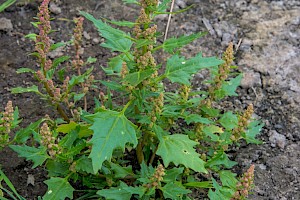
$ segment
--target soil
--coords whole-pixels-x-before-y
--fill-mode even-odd
[[[265,125],[259,138],[265,142],[261,145],[241,145],[234,155],[237,162],[236,172],[240,174],[252,164],[256,164],[255,187],[249,199],[258,200],[283,200],[300,199],[300,71],[300,1],[296,0],[188,0],[176,0],[175,9],[182,8],[194,4],[187,12],[173,16],[168,34],[169,37],[203,31],[210,31],[206,36],[185,47],[182,51],[186,57],[191,57],[201,50],[205,56],[216,55],[220,56],[230,41],[234,43],[236,50],[235,63],[245,75],[241,85],[238,89],[239,97],[229,98],[221,103],[229,109],[240,110],[245,109],[249,103],[253,103],[255,110],[255,117],[262,120]],[[38,10],[38,2],[31,1],[25,4],[13,5],[0,14],[0,104],[2,109],[8,100],[12,100],[14,105],[19,107],[23,127],[46,114],[55,115],[36,95],[28,94],[16,95],[10,94],[10,89],[17,86],[25,87],[36,83],[30,74],[17,74],[16,70],[22,67],[37,68],[32,57],[27,55],[34,50],[33,43],[23,36],[36,31],[30,23]],[[108,19],[133,21],[138,12],[135,6],[129,5],[125,7],[121,0],[97,1],[53,0],[52,11],[56,20],[52,21],[53,28],[59,31],[54,36],[55,42],[67,41],[72,33],[73,24],[66,20],[78,16],[78,11],[82,10],[93,14],[96,18],[103,17]],[[43,182],[46,178],[45,170],[41,168],[31,169],[32,164],[20,158],[6,147],[0,154],[0,161],[1,167],[15,186],[20,194],[27,199],[36,199],[44,194],[47,188]],[[85,34],[84,41],[85,55],[98,58],[95,67],[104,66],[111,54],[99,46],[101,40],[92,24],[86,21],[84,25]],[[200,84],[206,74],[200,73],[194,76],[194,84],[196,88],[204,87]],[[160,31],[164,32],[168,16],[162,16],[157,19]],[[97,78],[106,78],[100,71]],[[194,197],[200,196],[195,192]],[[60,54],[63,50],[55,53]]]

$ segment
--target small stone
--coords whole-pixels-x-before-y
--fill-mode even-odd
[[[93,38],[93,41],[92,39],[93,43],[97,44],[101,41],[97,38]]]
[[[176,6],[177,6],[182,9],[183,8],[187,7],[186,6],[186,5],[185,1],[181,0],[177,0],[176,2]]]
[[[221,42],[222,46],[227,46],[233,39],[232,35],[228,33],[223,33],[222,38],[222,44]]]
[[[263,170],[266,170],[267,166],[263,164],[259,164],[258,167]]]
[[[35,179],[33,175],[32,174],[28,174],[27,181],[27,187],[30,183],[33,187],[35,184]]]
[[[0,18],[0,30],[7,31],[11,31],[13,28],[13,26],[10,19],[4,18]]]
[[[83,35],[85,39],[90,40],[91,38],[91,36],[85,31],[83,31]]]
[[[60,7],[59,7],[54,3],[50,3],[50,7],[49,8],[52,13],[56,14],[60,14],[62,11]]]
[[[285,149],[284,148],[286,145],[286,137],[284,135],[280,134],[275,130],[271,130],[269,133],[270,137],[269,138],[270,143],[271,141],[271,146],[273,147],[277,146],[281,149]]]
[[[241,82],[241,87],[246,88],[250,88],[256,86],[260,86],[262,85],[261,81],[260,74],[252,71],[253,72],[245,72],[243,78]]]

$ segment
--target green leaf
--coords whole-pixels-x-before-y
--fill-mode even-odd
[[[96,62],[97,60],[97,58],[92,57],[88,57],[87,62],[86,60],[86,64],[91,64]]]
[[[31,92],[37,93],[40,94],[40,93],[37,86],[33,85],[35,86],[33,86],[26,88],[20,87],[12,88],[11,90],[12,94],[24,93]]]
[[[85,95],[85,93],[81,93],[77,94],[78,93],[74,94],[74,103],[82,99]]]
[[[35,73],[35,71],[29,68],[19,68],[19,70],[18,68],[16,72],[19,74],[22,73]]]
[[[85,75],[76,76],[74,74],[69,82],[69,87],[72,87],[80,83],[84,82],[85,78]]]
[[[122,63],[126,61],[127,60],[125,56],[122,54],[117,56],[116,56],[112,58],[109,58],[108,67],[106,68],[102,67],[102,68],[108,76],[109,75],[118,75],[121,71],[122,67]]]
[[[138,1],[134,0],[121,0],[126,4],[139,4]]]
[[[119,26],[123,26],[127,27],[132,28],[136,25],[136,23],[128,21],[118,21],[110,20],[112,21],[108,20],[107,20],[109,23],[114,24]]]
[[[196,73],[201,69],[219,65],[223,63],[223,61],[218,59],[214,57],[210,57],[206,58],[202,57],[202,54],[198,54],[197,56],[188,60],[185,60],[184,57],[180,57],[177,55],[175,55],[168,59],[166,68],[165,75],[171,82],[175,82],[187,85],[190,85],[189,79],[191,78],[191,75]]]
[[[236,174],[231,172],[232,171],[224,170],[219,172],[220,178],[221,181],[223,186],[226,186],[235,190],[236,189],[236,185],[238,182],[239,181],[235,178],[236,176]]]
[[[134,194],[138,194],[141,198],[142,197],[146,190],[146,188],[141,186],[139,187],[128,187],[125,183],[121,182],[119,187],[113,187],[109,189],[106,189],[100,190],[96,193],[99,195],[105,197],[105,199],[114,200],[130,200],[132,195]]]
[[[207,171],[204,166],[205,162],[201,159],[199,158],[199,154],[195,152],[194,146],[198,143],[189,139],[187,135],[177,134],[173,134],[175,135],[171,135],[163,136],[160,142],[158,147],[157,154],[161,156],[166,167],[168,166],[170,162],[173,162],[176,166],[182,163],[185,167],[190,168],[197,172],[200,172],[207,173]]]
[[[216,96],[220,99],[226,96],[237,96],[237,93],[235,92],[237,88],[240,84],[241,80],[243,77],[243,75],[241,74],[236,77],[231,79],[232,80],[226,81],[225,81],[222,85],[221,89],[218,91],[216,91]]]
[[[211,117],[217,117],[219,115],[220,111],[217,109],[210,108],[205,106],[203,106],[202,108],[201,106],[201,110],[205,113]]]
[[[19,130],[15,133],[15,137],[14,140],[18,143],[25,143],[28,139],[32,133],[32,132],[38,128],[40,124],[43,120],[44,119],[41,119],[37,121],[33,123],[32,123],[28,126],[25,128],[23,128]]]
[[[70,149],[75,141],[79,136],[78,137],[78,132],[74,130],[71,131],[62,138],[59,142],[59,146],[61,146],[67,149]]]
[[[123,80],[123,81],[127,82],[132,86],[136,86],[140,83],[147,78],[149,78],[153,73],[153,69],[147,69],[149,70],[145,70],[141,71],[128,74]]]
[[[59,43],[52,44],[50,47],[50,51],[52,51],[60,47],[62,47],[66,45],[68,43],[62,42],[57,42]]]
[[[101,83],[107,87],[112,90],[118,91],[121,92],[119,91],[124,91],[124,89],[123,85],[120,84],[116,82],[112,81],[100,81]]]
[[[57,132],[65,133],[69,133],[76,128],[78,124],[76,122],[72,121],[71,120],[69,124],[62,124],[58,126],[56,130],[57,130]]]
[[[135,48],[140,48],[144,46],[146,46],[153,43],[153,41],[146,39],[140,39],[138,40],[137,40]]]
[[[61,56],[61,57],[54,59],[52,66],[54,68],[55,68],[60,64],[70,59],[70,56]]]
[[[165,12],[167,8],[168,10],[169,6],[168,4],[173,0],[163,0],[158,6],[156,10],[156,12],[159,12],[157,13],[161,12]],[[155,16],[157,15],[156,13]]]
[[[209,191],[208,196],[210,199],[211,200],[230,200],[232,195],[225,190],[216,182],[214,178],[212,178],[213,185],[215,189],[215,190],[214,192],[211,188]]]
[[[25,157],[27,161],[28,160],[34,161],[33,162],[34,164],[32,168],[34,168],[38,166],[43,164],[46,159],[49,158],[46,147],[41,146],[41,147],[38,148],[26,146],[26,145],[21,146],[17,145],[9,145],[9,147],[19,154],[20,157]]]
[[[212,182],[210,181],[202,181],[200,182],[189,182],[184,184],[184,186],[189,187],[204,188],[213,188]]]
[[[99,18],[98,20],[96,19],[91,15],[85,12],[80,11],[82,12],[79,13],[89,20],[94,23],[95,26],[101,34],[101,36],[105,38],[106,42],[100,45],[102,46],[111,49],[111,51],[128,52],[130,49],[133,43],[131,40],[130,35],[118,29],[116,29],[110,26],[103,22]]]
[[[93,144],[91,154],[88,156],[92,159],[94,172],[95,173],[101,168],[102,164],[105,160],[110,160],[112,156],[113,150],[117,148],[121,148],[124,152],[126,143],[130,143],[136,146],[137,144],[137,140],[135,128],[135,125],[126,118],[123,113],[115,112],[116,111],[105,110],[105,111],[97,113],[93,115],[87,116],[85,117],[94,121],[90,129],[94,131],[93,138],[89,141]]]
[[[170,53],[174,53],[174,51],[178,48],[180,48],[190,43],[196,39],[197,39],[205,35],[207,33],[205,32],[201,33],[192,34],[187,36],[184,35],[177,38],[170,38],[165,41],[162,45],[163,49],[167,52]]]
[[[259,140],[258,141],[255,137],[259,134],[262,129],[262,128],[264,125],[265,124],[260,124],[260,122],[258,121],[255,121],[251,122],[248,126],[248,128],[245,133],[246,134],[242,134],[247,143],[262,144],[263,142]]]
[[[123,178],[127,176],[128,175],[134,176],[134,174],[132,170],[132,166],[123,167],[117,164],[111,163],[110,164],[110,165],[115,174],[115,176],[113,177],[118,178]]]
[[[0,12],[4,11],[4,10],[16,2],[16,0],[6,0],[5,2],[0,5]]]
[[[73,193],[75,190],[65,178],[53,177],[52,176],[49,180],[43,181],[48,185],[48,189],[46,193],[43,197],[43,200],[63,200],[68,197],[68,198],[73,199]]]
[[[237,162],[231,161],[228,157],[225,152],[221,151],[219,152],[210,159],[207,161],[206,166],[210,167],[211,168],[215,166],[219,166],[222,165],[226,168],[230,169],[231,168],[235,165],[237,164]]]
[[[223,133],[223,132],[222,128],[219,127],[214,125],[210,125],[208,126],[207,126],[203,128],[203,132],[213,140],[211,141],[215,141],[215,142],[219,141],[219,136],[214,133]]]
[[[70,164],[66,162],[62,162],[56,161],[52,159],[49,159],[46,164],[47,172],[48,170],[48,175],[49,177],[58,176],[67,176],[70,172],[69,167],[70,169]]]
[[[184,194],[192,193],[191,192],[191,191],[186,189],[181,185],[180,185],[173,183],[167,183],[164,187],[160,188],[163,193],[163,195],[165,198],[176,199],[181,199]]]
[[[13,114],[13,119],[12,123],[11,128],[14,128],[18,126],[18,125],[22,120],[19,119],[19,111],[18,107],[15,107]]]
[[[183,173],[184,168],[182,167],[178,168],[173,168],[169,170],[166,170],[165,174],[163,178],[163,182],[167,183],[170,182],[175,182],[179,176],[179,175]]]
[[[89,158],[83,155],[84,156],[82,156],[76,161],[76,165],[75,168],[77,171],[81,171],[86,172],[91,174],[93,173],[93,169],[92,160]]]
[[[24,37],[27,38],[28,38],[33,41],[36,41],[37,34],[33,33],[29,33],[31,34],[28,34]]]
[[[195,114],[189,114],[191,115],[187,115],[185,118],[185,120],[189,126],[190,123],[197,123],[210,124],[213,122],[207,118],[204,118],[199,115]]]
[[[223,115],[219,121],[223,127],[227,130],[231,130],[237,127],[238,123],[238,119],[236,115],[235,115],[231,112],[227,112],[224,114]]]

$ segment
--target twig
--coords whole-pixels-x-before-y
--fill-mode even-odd
[[[236,47],[235,51],[237,52],[242,42],[242,39],[240,39]]]
[[[170,12],[167,24],[165,32],[164,41],[166,40],[167,36],[170,23],[172,14],[171,14],[173,10],[174,6],[175,0],[172,0],[171,9],[170,7]]]

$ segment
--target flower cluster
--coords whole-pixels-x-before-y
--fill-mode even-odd
[[[51,157],[55,157],[56,154],[60,153],[58,146],[58,144],[56,144],[56,139],[53,135],[47,123],[43,123],[42,127],[40,129],[41,140],[41,144],[47,148],[48,149],[48,153]]]
[[[231,200],[242,200],[247,198],[250,190],[253,188],[254,180],[254,170],[255,166],[253,165],[251,165],[249,169],[244,174],[236,186],[237,190],[233,197],[232,196]]]
[[[52,61],[51,60],[47,60],[47,55],[50,50],[50,39],[48,36],[51,30],[50,22],[50,18],[49,11],[48,7],[50,0],[44,0],[39,8],[39,12],[37,16],[38,16],[39,22],[38,26],[39,30],[39,35],[37,35],[36,40],[35,50],[39,53],[40,64],[44,71],[44,73],[50,69],[52,65]]]
[[[82,17],[78,17],[80,18],[75,18],[74,20],[76,24],[76,27],[74,29],[74,43],[75,51],[76,53],[75,58],[72,62],[73,67],[76,69],[78,69],[83,66],[84,63],[83,60],[82,61],[80,57],[81,51],[82,36],[83,28],[83,22],[84,18]]]
[[[158,0],[141,0],[140,2],[143,7],[157,6],[158,4]]]
[[[158,188],[158,185],[159,187],[161,181],[163,180],[163,176],[165,175],[165,170],[162,164],[160,164],[156,169],[153,175],[150,179],[151,183],[146,184],[146,186],[148,189],[153,188]]]
[[[214,85],[211,87],[209,87],[209,91],[210,101],[214,101],[215,99],[216,98],[214,92],[220,89],[221,89],[223,83],[227,78],[230,71],[231,63],[233,62],[234,58],[233,53],[234,55],[233,48],[233,43],[229,43],[229,45],[223,55],[223,59],[224,63],[219,67],[217,75],[214,78]]]
[[[159,116],[161,114],[163,106],[164,106],[164,93],[160,93],[158,97],[156,98],[150,98],[150,100],[153,104],[153,108],[150,114],[151,120],[150,128],[151,126],[152,128],[154,124],[157,120],[157,116]]]
[[[0,128],[4,127],[4,131],[3,132],[8,134],[9,132],[10,134],[10,130],[11,128],[12,122],[14,119],[13,115],[14,111],[12,103],[12,101],[8,101],[7,106],[6,104],[5,110],[2,114],[1,122],[0,127]]]
[[[245,112],[242,116],[239,117],[238,123],[238,127],[234,129],[233,130],[231,138],[234,141],[236,141],[241,137],[241,133],[243,133],[247,127],[249,123],[249,119],[250,120],[252,115],[254,111],[253,105],[251,103],[247,108]]]
[[[190,92],[191,89],[190,88],[188,85],[181,85],[180,89],[180,93],[179,94],[181,98],[181,100],[182,98],[185,103],[188,99]]]

